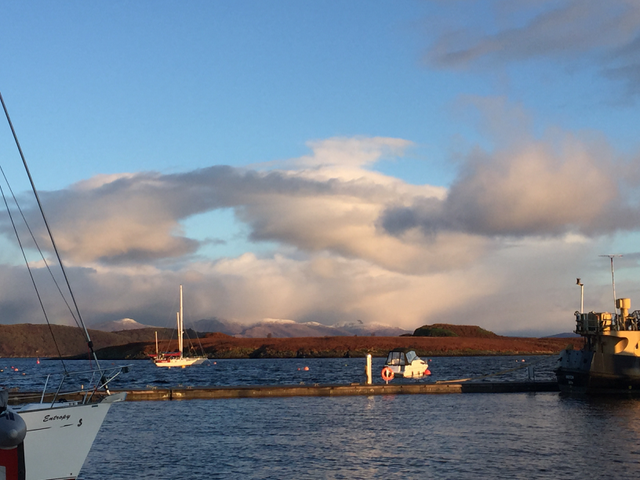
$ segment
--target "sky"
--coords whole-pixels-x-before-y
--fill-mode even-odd
[[[435,323],[477,325],[503,335],[547,335],[571,331],[583,292],[585,311],[613,311],[610,253],[615,255],[615,295],[639,299],[640,153],[638,101],[640,97],[640,4],[632,0],[544,0],[264,1],[14,1],[0,0],[0,87],[87,325],[128,318],[153,326],[172,326],[179,284],[184,285],[186,319],[216,318],[250,325],[267,318],[337,325],[347,323],[386,324],[409,330]],[[6,211],[0,217],[0,324],[44,322]],[[0,164],[29,219],[34,207],[10,130],[5,122],[0,131]],[[52,323],[69,323],[61,307],[53,306]],[[37,280],[44,275],[43,262],[29,255]]]

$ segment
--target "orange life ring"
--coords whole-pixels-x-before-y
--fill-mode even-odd
[[[382,378],[386,383],[394,378],[394,373],[392,369],[388,367],[384,367],[382,370],[381,374]]]

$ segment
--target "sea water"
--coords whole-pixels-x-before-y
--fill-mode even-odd
[[[451,478],[638,478],[640,470],[640,400],[629,398],[590,398],[565,396],[557,393],[504,394],[387,395],[383,396],[266,398],[172,401],[124,402],[113,405],[92,448],[79,478],[83,480],[266,478],[289,479]],[[129,373],[117,380],[121,389],[198,385],[322,384],[360,382],[365,359],[285,359],[281,360],[219,360],[185,369],[163,370],[146,361],[133,362]],[[433,375],[422,382],[473,377],[481,381],[525,380],[533,374],[537,380],[552,380],[556,357],[435,357],[429,362]],[[21,383],[26,390],[40,374],[54,368],[52,364],[29,359],[0,361],[21,364],[22,371],[6,370],[1,375],[3,385]],[[374,371],[379,372],[384,359],[374,359]],[[376,374],[375,383],[383,382]]]
[[[640,470],[640,402],[628,399],[604,400],[565,398],[556,393],[531,394],[487,394],[409,395],[359,397],[314,397],[204,400],[161,402],[127,402],[114,406],[94,444],[81,475],[82,480],[117,479],[214,479],[231,478],[272,479],[471,478],[531,479],[536,478],[638,478]]]

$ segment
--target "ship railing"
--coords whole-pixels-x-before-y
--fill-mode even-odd
[[[612,328],[612,330],[619,331],[638,331],[640,326],[640,311],[636,309],[632,314],[625,316],[617,314],[614,318]]]
[[[607,312],[598,313],[594,312],[585,313],[575,312],[576,320],[576,328],[575,333],[582,335],[592,335],[601,334],[610,331],[636,331],[640,330],[640,310],[636,310],[632,314],[625,316],[617,314],[613,315]]]
[[[640,330],[640,310],[636,310],[626,317],[624,325],[624,330],[636,331]]]
[[[105,369],[94,369],[53,373],[44,376],[44,385],[39,393],[22,393],[19,388],[12,389],[12,404],[49,404],[53,407],[56,403],[72,401],[82,403],[90,403],[110,394],[109,385],[121,375],[128,372],[131,365],[123,365]]]
[[[616,323],[611,314],[607,312],[603,312],[599,313],[595,312],[583,313],[577,311],[575,312],[576,322],[576,328],[575,333],[583,335],[593,335],[616,329]]]

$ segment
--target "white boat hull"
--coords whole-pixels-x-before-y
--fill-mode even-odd
[[[154,359],[155,365],[159,367],[165,367],[169,368],[176,367],[183,367],[200,364],[207,360],[207,357],[183,357],[181,358],[174,358],[158,359]]]
[[[24,452],[25,480],[45,480],[76,479],[112,403],[124,400],[126,394],[121,393],[108,396],[98,403],[81,404],[77,403],[57,403],[52,408],[50,404],[29,404],[11,409],[23,418],[28,429],[23,444]]]

